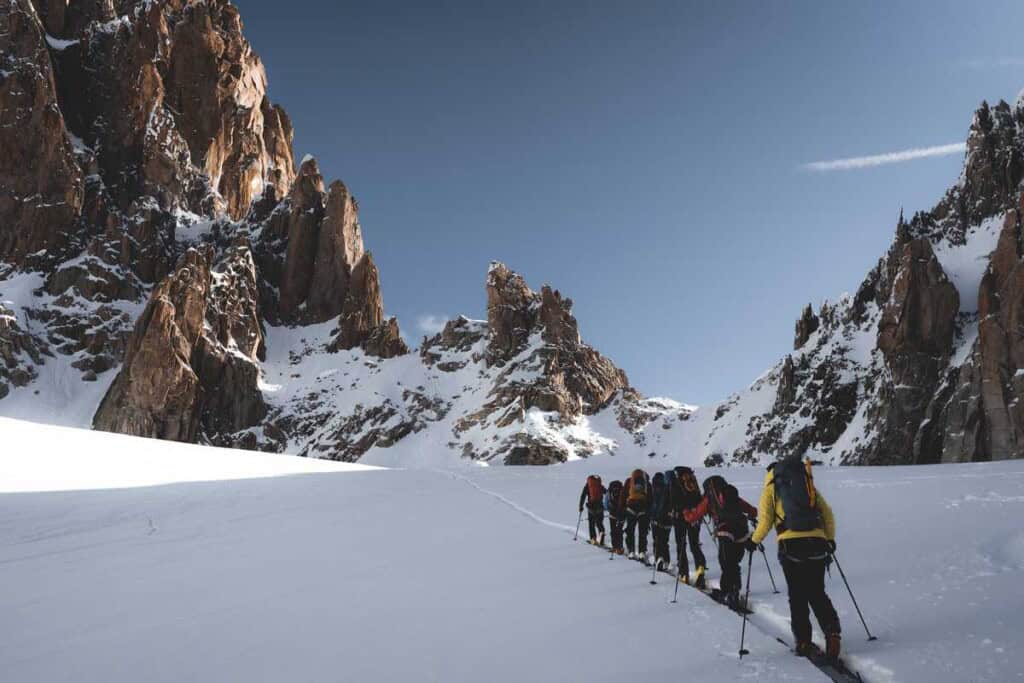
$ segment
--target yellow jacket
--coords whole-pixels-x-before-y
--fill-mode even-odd
[[[759,501],[758,524],[752,536],[752,541],[759,544],[763,542],[773,528],[779,524],[784,518],[784,514],[781,499],[777,499],[774,493],[774,478],[773,471],[769,471],[766,476],[763,490]],[[835,540],[835,520],[831,509],[821,492],[816,490],[816,504],[821,513],[824,528],[807,531],[799,531],[787,530],[778,534],[778,541],[800,538],[823,538],[827,540]]]

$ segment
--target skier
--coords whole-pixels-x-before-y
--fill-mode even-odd
[[[667,570],[670,564],[669,539],[671,528],[669,497],[669,489],[666,475],[661,472],[656,472],[652,480],[650,502],[648,513],[653,537],[655,563],[659,570]]]
[[[648,506],[649,491],[650,485],[647,475],[640,469],[635,469],[624,485],[621,498],[626,512],[626,544],[630,558],[647,562]]]
[[[796,654],[806,656],[813,652],[811,641],[812,628],[808,612],[812,609],[825,636],[827,657],[837,660],[841,647],[841,633],[839,617],[825,590],[825,572],[835,548],[835,520],[830,506],[814,485],[809,461],[805,464],[797,457],[791,457],[769,466],[759,504],[759,522],[748,544],[751,551],[758,548],[774,526],[777,533],[779,559],[786,579]]]
[[[696,507],[684,510],[684,518],[690,525],[699,525],[704,515],[710,515],[714,523],[715,535],[718,540],[718,558],[722,573],[719,591],[722,601],[732,609],[740,609],[741,565],[750,535],[748,519],[756,519],[757,510],[739,496],[738,491],[721,476],[715,475],[702,482],[704,495]]]
[[[690,525],[682,515],[686,509],[697,507],[701,499],[700,488],[692,469],[688,467],[679,466],[674,469],[674,476],[670,480],[670,502],[672,521],[674,529],[677,554],[678,576],[679,580],[688,584],[690,580],[686,548],[688,540],[693,558],[696,576],[693,585],[703,590],[706,586],[706,559],[701,549],[700,534],[700,524]]]
[[[615,480],[608,485],[607,489],[605,506],[608,512],[611,534],[612,553],[623,556],[623,526],[626,514],[624,501],[622,497],[623,485],[621,481]]]
[[[604,526],[604,497],[606,490],[598,475],[591,475],[587,478],[579,499],[579,511],[582,512],[586,503],[588,517],[589,541],[592,545],[603,545],[605,533]]]

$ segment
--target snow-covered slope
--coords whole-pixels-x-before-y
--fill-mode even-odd
[[[643,567],[572,541],[576,500],[584,477],[596,463],[607,481],[626,472],[614,459],[541,468],[477,468],[459,473],[422,470],[367,470],[358,466],[71,431],[0,419],[4,441],[0,503],[0,656],[5,680],[98,682],[210,680],[513,681],[619,681],[630,678],[791,681],[828,680],[774,640],[787,632],[784,596],[773,596],[762,559],[755,561],[751,596],[757,613],[746,635],[750,656],[737,659],[740,619],[697,593],[682,587],[677,605],[668,603],[671,584],[661,577],[655,587]],[[1024,537],[1016,524],[1024,497],[1024,463],[933,467],[817,469],[816,479],[838,514],[840,558],[878,642],[868,643],[835,572],[828,584],[844,623],[844,647],[866,681],[1008,681],[1019,677],[1024,596],[1018,589],[1024,567]],[[730,473],[744,496],[755,498],[762,471],[738,467]],[[81,464],[78,468],[66,456],[71,439]]]

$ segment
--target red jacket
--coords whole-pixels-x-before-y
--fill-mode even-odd
[[[697,506],[683,511],[683,515],[688,524],[694,525],[699,524],[702,518],[706,515],[710,515],[715,523],[716,534],[727,531],[714,513],[709,510],[709,501],[706,494]],[[757,509],[740,497],[739,502],[741,508],[746,515],[752,519],[757,518]]]

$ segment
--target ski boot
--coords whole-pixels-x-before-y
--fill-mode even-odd
[[[814,652],[814,647],[810,641],[798,641],[794,650],[795,656],[810,658]]]
[[[695,587],[701,590],[706,590],[707,587],[705,578],[706,568],[702,566],[697,568],[696,573],[696,577],[694,583]]]
[[[686,585],[690,585],[690,579],[688,573],[684,573],[686,574],[682,574],[678,575],[678,579],[680,583],[682,583]]]
[[[837,632],[827,634],[826,641],[826,657],[833,662],[839,659],[841,648],[841,634]]]

